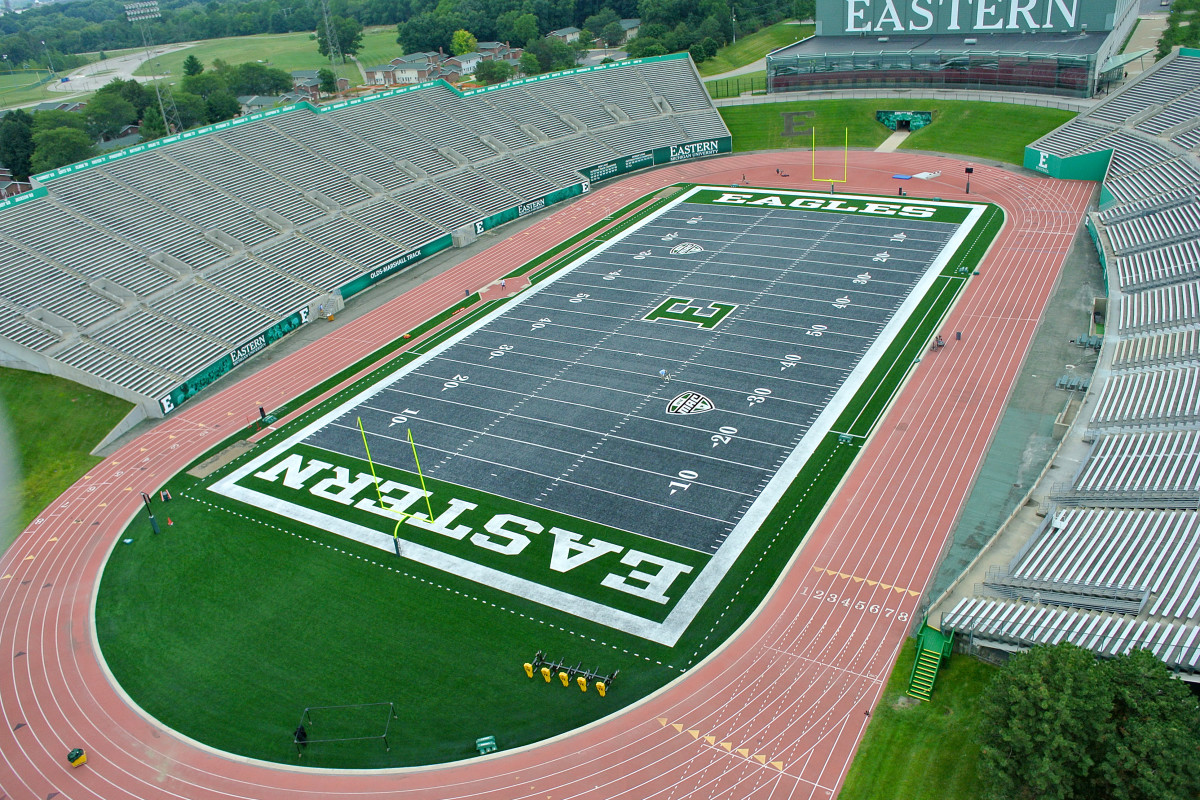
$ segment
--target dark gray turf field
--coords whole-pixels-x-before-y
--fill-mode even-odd
[[[522,297],[436,355],[408,369],[359,406],[310,436],[306,443],[362,458],[364,446],[355,419],[361,416],[375,461],[415,472],[406,432],[411,427],[425,475],[706,552],[714,553],[840,387],[958,226],[918,219],[880,219],[793,209],[697,204],[684,202]]]

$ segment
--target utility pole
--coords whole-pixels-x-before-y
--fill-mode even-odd
[[[735,6],[731,2],[731,20],[732,40],[731,44],[736,44],[736,10]]]

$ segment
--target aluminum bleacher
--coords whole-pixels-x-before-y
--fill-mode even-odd
[[[1096,440],[1089,456],[1070,483],[1055,484],[1042,505],[1052,514],[1009,564],[991,566],[985,581],[941,615],[941,625],[972,645],[1010,651],[1068,640],[1106,657],[1148,647],[1171,668],[1195,681],[1200,677],[1200,279],[1200,161],[1179,149],[1200,146],[1200,126],[1190,123],[1200,110],[1200,58],[1175,52],[1100,104],[1040,139],[1031,147],[1066,157],[1112,148],[1099,220],[1104,229],[1110,288],[1107,336],[1084,337],[1113,351],[1087,416],[1075,423]]]
[[[303,103],[225,122],[35,177],[42,195],[0,211],[0,294],[0,335],[15,346],[61,366],[67,378],[86,372],[117,394],[142,404],[148,413],[168,413],[180,400],[164,401],[162,392],[205,370],[217,359],[277,324],[292,330],[303,310],[344,292],[347,297],[416,258],[474,236],[477,224],[497,225],[522,208],[536,209],[584,191],[583,170],[602,165],[591,181],[665,160],[669,146],[730,136],[687,57],[671,56],[572,70],[463,94],[440,81],[314,108]]]
[[[1200,281],[1189,281],[1181,283],[1167,285],[1125,295],[1121,299],[1119,314],[1119,335],[1123,337],[1152,332],[1162,332],[1200,325]]]
[[[1138,290],[1173,283],[1200,279],[1200,240],[1193,236],[1182,241],[1125,256],[1120,256],[1116,259],[1115,268],[1123,290]]]
[[[1152,212],[1108,225],[1109,238],[1115,251],[1120,254],[1147,249],[1159,244],[1196,236],[1200,229],[1200,203],[1192,202]]]
[[[1160,334],[1148,335],[1118,340],[1115,345],[1112,366],[1114,370],[1152,366],[1200,363],[1200,328],[1193,328],[1185,330]]]
[[[1187,674],[1200,673],[1200,628],[1192,624],[1154,622],[1123,614],[1107,614],[1046,605],[975,597],[963,597],[952,610],[941,615],[941,630],[955,632],[961,640],[1002,650],[1015,651],[1041,644],[1051,645],[1068,642],[1093,651],[1104,658],[1123,655],[1137,649],[1148,649],[1174,671]]]
[[[1148,496],[1182,493],[1187,494],[1193,507],[1200,498],[1200,430],[1174,430],[1158,432],[1115,434],[1100,437],[1095,443],[1091,453],[1072,484],[1072,490],[1077,493],[1117,494],[1129,505],[1134,505],[1133,495],[1144,494]]]
[[[1114,374],[1106,380],[1092,415],[1088,430],[1102,432],[1200,422],[1200,366],[1152,368],[1145,371]]]

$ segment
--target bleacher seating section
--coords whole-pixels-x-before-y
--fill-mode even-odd
[[[1049,496],[1045,523],[1008,566],[994,567],[987,580],[941,616],[942,627],[977,645],[1012,651],[1036,644],[1069,641],[1108,656],[1148,647],[1173,670],[1197,680],[1200,675],[1200,402],[1200,167],[1193,151],[1200,143],[1200,58],[1176,52],[1124,89],[1031,145],[1063,157],[1112,148],[1114,152],[1105,186],[1111,198],[1094,218],[1110,272],[1108,325],[1105,346],[1112,349],[1111,369],[1094,383],[1095,403],[1082,423],[1094,442],[1090,456],[1070,482],[1056,486]]]
[[[0,346],[8,358],[75,377],[154,409],[158,397],[268,327],[414,250],[474,225],[478,220],[581,184],[583,169],[656,148],[729,135],[688,57],[684,56],[631,62],[540,77],[464,96],[441,81],[316,113],[306,105],[256,118],[46,178],[45,196],[0,210]]]

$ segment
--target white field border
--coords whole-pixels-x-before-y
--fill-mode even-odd
[[[900,204],[968,209],[968,215],[919,280],[780,468],[662,622],[657,622],[403,539],[399,540],[405,557],[426,565],[666,646],[673,646],[699,612],[824,437],[925,296],[952,255],[959,249],[984,212],[985,205],[944,201],[902,200]],[[290,448],[421,367],[466,337],[537,294],[596,256],[703,190],[784,197],[850,200],[894,204],[893,198],[870,195],[839,194],[705,185],[693,187],[641,221],[508,301],[385,379],[363,390],[209,487],[213,492],[391,553],[396,545],[391,535],[238,485],[239,480],[275,461]],[[863,215],[863,219],[870,218],[900,222],[903,218]]]

